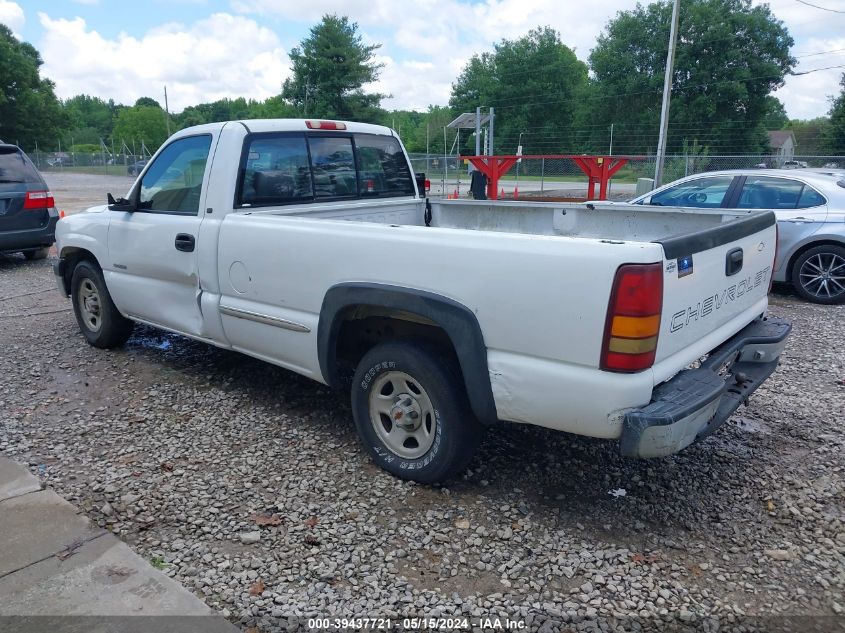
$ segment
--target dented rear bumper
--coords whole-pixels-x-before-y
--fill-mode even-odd
[[[756,320],[711,352],[698,368],[685,370],[655,388],[650,404],[626,413],[620,440],[622,454],[631,457],[649,458],[670,455],[709,435],[719,428],[775,370],[791,329],[791,324],[781,319],[770,317]]]

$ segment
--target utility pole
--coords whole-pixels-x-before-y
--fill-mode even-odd
[[[679,8],[680,0],[674,0],[670,30],[670,34],[664,82],[663,98],[661,112],[660,131],[657,150],[654,188],[660,187],[662,183],[663,171],[666,150],[666,141],[668,133],[668,121],[672,82],[674,57],[679,16]]]
[[[170,128],[169,111],[168,98],[166,84],[164,87],[165,110],[166,118],[166,126],[168,138],[171,134]]]
[[[475,155],[480,157],[481,153],[481,108],[480,106],[476,108],[475,131],[475,140],[476,148]]]
[[[495,116],[493,107],[490,107],[489,112],[490,116],[489,127],[489,155],[494,155],[494,120]]]

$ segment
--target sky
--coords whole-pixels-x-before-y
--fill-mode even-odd
[[[367,43],[381,43],[377,58],[384,66],[378,81],[366,88],[391,96],[381,104],[388,109],[426,110],[429,105],[446,105],[452,84],[471,55],[491,50],[495,41],[520,37],[536,26],[548,24],[560,32],[562,40],[585,62],[605,24],[618,12],[635,8],[635,0],[422,0],[33,0],[0,0],[0,18],[18,37],[35,45],[44,59],[42,74],[55,82],[57,95],[64,99],[83,93],[128,104],[145,95],[162,102],[165,84],[172,113],[194,104],[241,96],[260,100],[278,94],[290,71],[288,53],[327,12],[351,17]],[[845,0],[806,0],[822,8],[811,7],[799,0],[768,0],[774,15],[785,23],[795,42],[792,53],[798,60],[797,73],[833,66],[840,67],[787,78],[786,85],[774,94],[783,102],[790,118],[808,119],[827,114],[830,95],[839,94],[839,79],[845,70]]]

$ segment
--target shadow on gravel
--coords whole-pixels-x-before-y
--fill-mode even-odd
[[[515,492],[522,501],[519,509],[522,514],[554,515],[554,520],[565,525],[588,525],[614,539],[635,539],[644,532],[677,536],[677,530],[734,533],[736,512],[747,517],[749,528],[766,519],[761,495],[750,494],[740,500],[735,493],[770,459],[764,459],[761,435],[732,420],[708,441],[668,458],[647,461],[622,458],[616,442],[575,436],[536,427],[505,424],[488,430],[478,454],[462,478],[449,484],[450,494],[469,499],[480,498],[489,503],[505,503]],[[194,381],[197,388],[216,388],[243,396],[272,415],[281,412],[297,416],[289,424],[332,426],[332,433],[353,451],[360,451],[346,396],[296,374],[256,359],[139,325],[124,352],[151,363],[146,370],[157,371],[162,381],[172,372]],[[422,495],[415,501],[423,509],[437,509],[440,495]]]

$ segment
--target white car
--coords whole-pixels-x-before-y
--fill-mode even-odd
[[[56,273],[62,293],[70,296],[80,329],[90,344],[106,348],[124,344],[138,321],[253,356],[349,392],[361,441],[377,464],[396,475],[423,482],[438,482],[460,471],[474,453],[483,425],[505,420],[620,441],[623,454],[642,457],[669,455],[712,433],[775,369],[791,326],[765,315],[775,250],[775,219],[772,213],[541,203],[449,200],[431,203],[421,196],[401,142],[389,128],[348,122],[300,120],[252,120],[200,126],[179,131],[153,157],[124,199],[63,218],[58,224]]]
[[[701,173],[678,180],[631,200],[631,204],[664,206],[671,205],[694,209],[704,208],[742,211],[751,209],[772,210],[778,219],[778,250],[774,270],[774,281],[791,283],[801,296],[812,302],[829,304],[845,302],[845,170],[819,168],[786,173],[776,169],[733,170]]]

